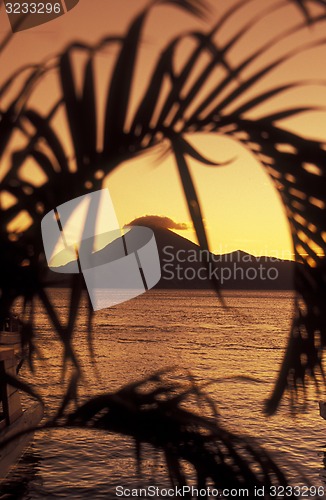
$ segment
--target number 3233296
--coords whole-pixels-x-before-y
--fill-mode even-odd
[[[59,14],[63,13],[62,11],[62,7],[60,3],[40,2],[34,2],[30,3],[24,2],[5,2],[5,6],[7,14]]]

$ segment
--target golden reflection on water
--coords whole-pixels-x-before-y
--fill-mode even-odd
[[[256,438],[279,457],[279,461],[296,477],[295,466],[304,464],[304,470],[313,484],[319,484],[323,457],[325,423],[319,416],[317,401],[314,392],[310,393],[310,408],[298,419],[292,420],[286,398],[276,416],[266,419],[263,414],[263,403],[272,388],[283,353],[290,326],[293,304],[291,292],[252,292],[235,291],[225,293],[228,309],[222,307],[214,294],[206,291],[152,291],[131,301],[96,313],[94,323],[94,341],[97,371],[93,370],[87,344],[86,315],[81,312],[74,342],[76,351],[83,367],[85,378],[79,394],[86,398],[104,391],[113,391],[127,383],[145,377],[159,369],[174,366],[182,373],[189,369],[199,383],[212,381],[206,390],[216,403],[223,423],[231,431],[247,434]],[[129,438],[96,432],[61,430],[37,436],[33,449],[38,457],[37,473],[29,485],[32,493],[31,499],[50,498],[55,492],[64,495],[69,491],[69,498],[83,498],[91,490],[93,498],[114,498],[114,484],[137,484],[133,442]],[[38,342],[45,360],[39,364],[34,383],[44,396],[51,411],[55,409],[64,390],[61,378],[62,349],[53,334],[44,312],[38,309]],[[64,317],[68,303],[66,290],[52,290],[52,295]],[[146,479],[150,485],[155,474],[153,456],[148,451]],[[249,381],[232,378],[247,375],[256,380]],[[159,461],[156,479],[164,469]]]

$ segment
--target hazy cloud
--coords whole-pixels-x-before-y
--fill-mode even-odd
[[[136,225],[140,225],[144,226],[153,227],[152,226],[166,229],[177,230],[187,230],[190,226],[186,223],[179,223],[172,220],[171,218],[162,216],[154,215],[146,215],[135,219],[128,224],[126,224],[127,226]]]

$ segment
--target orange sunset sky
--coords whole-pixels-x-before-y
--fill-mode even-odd
[[[234,141],[221,135],[198,134],[187,137],[195,147],[207,157],[218,162],[233,160],[230,165],[223,167],[207,167],[191,161],[191,167],[202,206],[212,252],[222,253],[240,249],[256,255],[271,255],[290,259],[292,252],[291,237],[281,201],[270,179],[250,152]],[[122,34],[132,18],[147,2],[143,0],[80,0],[80,4],[68,14],[43,26],[15,34],[10,43],[0,57],[0,83],[12,72],[23,64],[45,60],[75,39],[95,42],[105,35],[114,33]],[[123,164],[104,181],[109,188],[121,226],[142,215],[160,215],[169,217],[179,223],[187,223],[189,228],[178,232],[184,237],[196,240],[172,155],[160,161],[160,151],[153,151]],[[209,4],[212,10],[207,21],[197,19],[170,6],[160,6],[153,10],[146,25],[133,94],[135,103],[142,94],[157,55],[171,37],[183,31],[196,28],[204,29],[214,23],[225,9],[225,4],[232,5],[235,0],[211,0]],[[319,80],[324,79],[326,47],[318,47],[305,52],[283,65],[246,94],[248,96],[281,83],[300,80]],[[301,21],[303,15],[293,6],[286,6],[267,18],[256,23],[255,28],[246,33],[230,55],[229,63],[236,63],[265,41],[273,37],[283,29]],[[326,95],[324,86],[314,83],[301,88],[297,88],[273,99],[249,116],[260,116],[282,108],[300,105],[325,106]],[[284,126],[299,133],[325,140],[326,132],[324,111],[313,111],[285,121]],[[313,29],[308,29],[275,45],[258,61],[260,65],[291,49],[322,37],[326,23],[321,23]],[[272,4],[281,4],[276,0],[251,0],[247,9],[239,12],[226,26],[221,33],[221,42],[226,41],[243,23],[245,17],[257,13]],[[44,108],[56,88],[51,80],[43,83],[37,96],[37,105]],[[0,16],[0,35],[3,40],[9,29],[9,22],[2,8]],[[34,178],[36,183],[42,181],[32,167],[26,175]],[[102,88],[106,83],[100,68],[97,85]],[[102,56],[101,65],[113,58],[114,54],[109,53]],[[7,168],[4,163],[0,168],[0,177]]]

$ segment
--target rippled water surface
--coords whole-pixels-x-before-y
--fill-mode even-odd
[[[199,382],[228,376],[249,375],[258,379],[261,383],[231,380],[213,383],[207,390],[217,403],[223,423],[228,429],[253,436],[279,457],[279,462],[293,475],[298,464],[314,485],[324,484],[324,460],[326,422],[319,417],[316,397],[312,391],[308,410],[297,419],[291,418],[286,400],[275,417],[267,419],[262,415],[263,402],[271,390],[284,349],[292,315],[292,298],[290,292],[228,292],[225,296],[229,309],[223,308],[214,295],[206,291],[152,291],[129,302],[95,314],[94,333],[98,375],[92,371],[87,348],[86,317],[81,312],[75,346],[84,367],[87,380],[82,388],[82,395],[92,395],[102,391],[112,391],[133,380],[142,378],[163,367],[176,366],[190,370]],[[37,434],[33,443],[3,486],[0,498],[13,499],[115,499],[115,485],[136,486],[138,481],[135,465],[133,442],[128,438],[96,432],[76,430],[55,430]],[[49,408],[56,409],[63,390],[60,370],[62,353],[44,313],[38,309],[38,343],[44,357],[44,362],[38,364],[34,383],[45,397]],[[152,454],[148,454],[144,462],[147,484],[154,484],[163,469],[160,463],[155,468]],[[67,306],[67,290],[57,290],[51,292],[64,318]],[[23,376],[31,380],[26,367]]]

